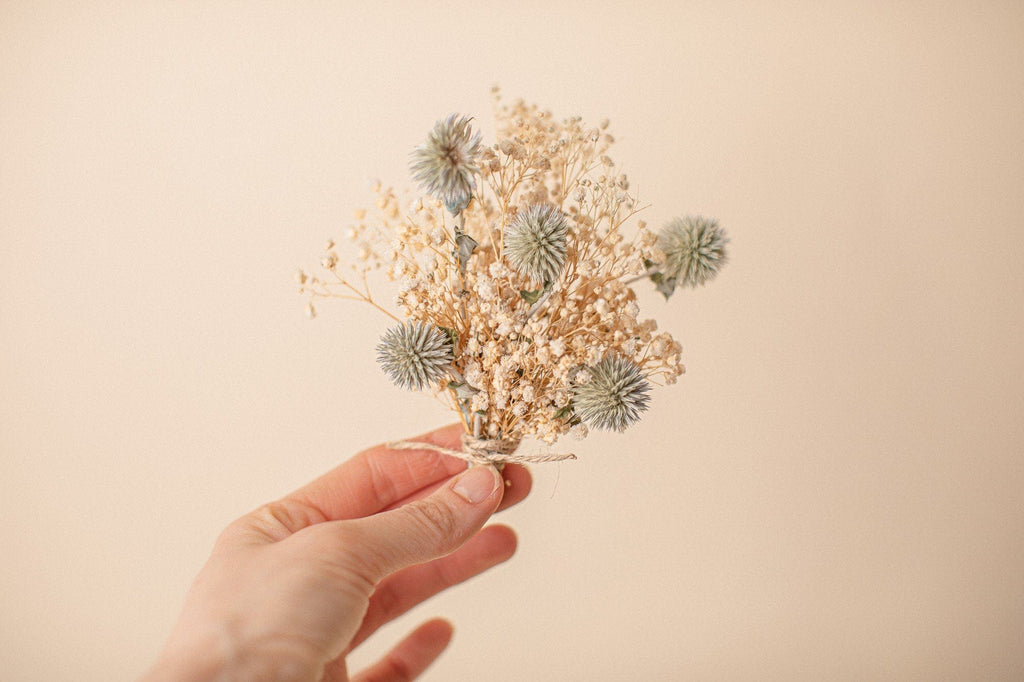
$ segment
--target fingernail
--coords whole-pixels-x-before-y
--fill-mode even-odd
[[[477,504],[485,500],[497,489],[499,479],[494,469],[489,466],[475,466],[460,476],[453,487],[453,491],[471,504]]]

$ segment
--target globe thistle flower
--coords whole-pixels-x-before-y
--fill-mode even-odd
[[[639,420],[641,412],[647,409],[650,386],[635,363],[619,355],[611,355],[605,357],[589,369],[590,379],[573,387],[573,410],[575,415],[594,428],[621,431]]]
[[[669,296],[677,285],[693,287],[705,284],[716,276],[719,270],[727,261],[725,246],[729,239],[715,220],[688,216],[684,218],[675,218],[665,225],[658,238],[658,246],[667,255],[660,281],[656,281],[662,293]]]
[[[419,183],[425,192],[442,201],[452,215],[457,215],[468,206],[475,188],[474,175],[480,171],[476,164],[481,138],[478,132],[474,133],[469,125],[471,118],[453,114],[436,122],[425,143],[416,148],[412,154],[411,170],[414,180]]]
[[[421,390],[435,383],[444,376],[453,359],[452,340],[447,332],[433,325],[425,324],[418,321],[396,325],[386,332],[377,347],[378,355],[378,362],[396,385],[413,390]]]
[[[514,269],[531,280],[542,283],[556,281],[561,272],[566,258],[568,225],[564,216],[555,206],[543,204],[536,204],[516,215],[512,222],[506,229],[504,237],[504,254]]]

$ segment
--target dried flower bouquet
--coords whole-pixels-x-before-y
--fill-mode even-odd
[[[497,143],[484,147],[469,118],[452,115],[437,122],[424,144],[412,153],[411,172],[425,195],[401,203],[394,190],[376,183],[374,208],[357,211],[348,235],[357,253],[344,263],[333,240],[328,244],[320,277],[298,272],[299,289],[309,296],[308,315],[315,316],[315,299],[328,297],[361,300],[378,308],[395,321],[377,347],[379,365],[399,387],[433,391],[450,405],[464,424],[463,450],[456,454],[472,462],[545,461],[573,456],[514,454],[519,442],[528,436],[550,444],[566,433],[583,439],[591,428],[621,431],[639,420],[648,405],[651,384],[672,384],[683,371],[679,344],[652,319],[642,319],[632,284],[649,279],[667,299],[679,287],[696,287],[713,279],[726,260],[726,235],[715,221],[699,217],[673,218],[656,234],[635,216],[642,207],[607,152],[614,142],[606,121],[588,128],[578,116],[558,121],[550,113],[518,100],[508,105],[494,89]],[[399,285],[394,313],[371,296],[368,276],[379,273]]]

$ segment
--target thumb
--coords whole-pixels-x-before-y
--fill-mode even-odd
[[[453,552],[477,533],[498,506],[503,493],[502,478],[493,466],[474,466],[453,479],[429,496],[398,508],[359,519],[335,522],[343,526],[342,551],[348,564],[366,579],[375,584],[385,576],[407,566],[426,562]]]

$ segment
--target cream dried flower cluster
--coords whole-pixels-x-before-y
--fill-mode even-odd
[[[591,128],[578,117],[558,120],[549,112],[520,100],[507,104],[494,89],[497,142],[484,147],[469,118],[453,115],[438,121],[425,142],[412,153],[411,172],[425,194],[403,202],[391,188],[375,183],[373,208],[358,211],[347,236],[355,250],[351,262],[343,263],[337,245],[331,240],[321,263],[327,272],[321,276],[297,275],[301,290],[309,295],[308,314],[315,315],[315,298],[330,297],[364,300],[395,320],[377,347],[379,364],[398,386],[434,391],[459,415],[469,437],[515,444],[528,436],[551,444],[564,434],[585,438],[589,427],[621,431],[637,421],[648,405],[651,383],[670,384],[683,372],[680,344],[650,319],[643,319],[632,284],[649,278],[667,299],[678,286],[699,286],[713,278],[725,261],[726,236],[715,221],[697,217],[674,218],[657,234],[635,217],[641,207],[628,179],[607,154],[614,141],[605,121]],[[395,313],[370,296],[369,276],[380,274],[398,285]]]

